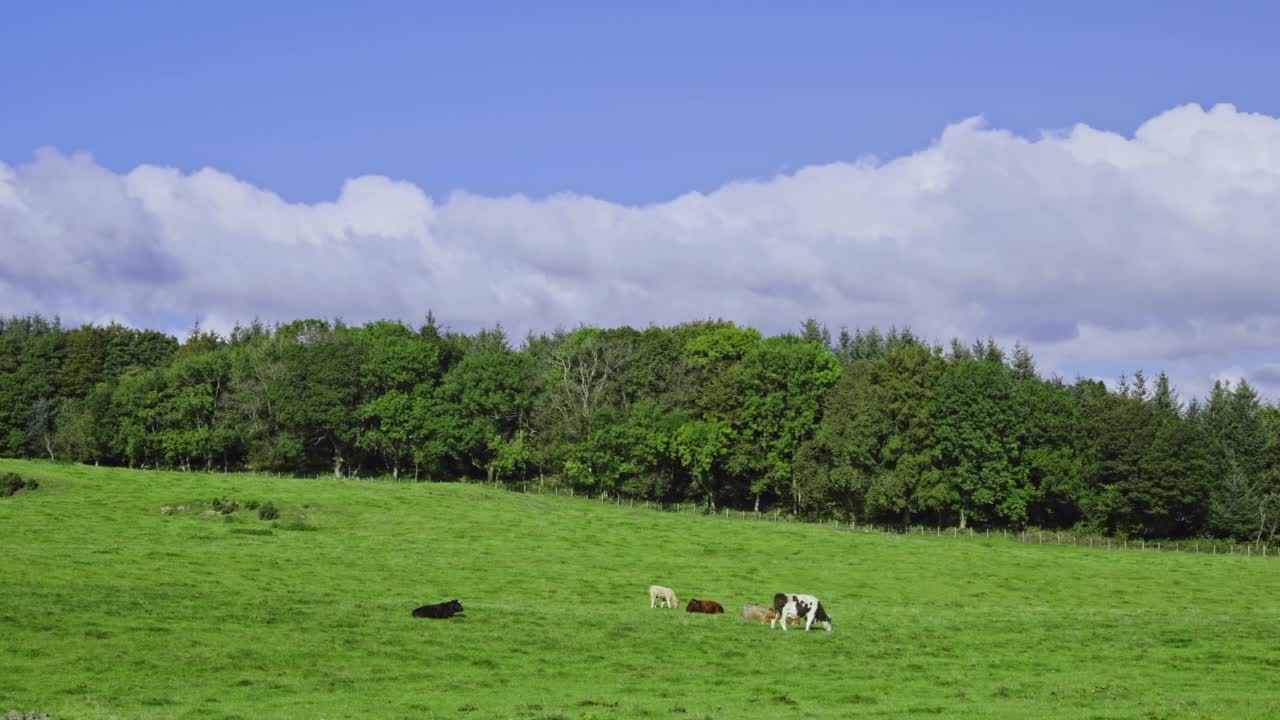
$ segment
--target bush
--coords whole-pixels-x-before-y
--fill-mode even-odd
[[[258,515],[261,520],[273,520],[278,518],[280,514],[279,511],[272,501],[268,501],[259,507],[258,511]]]
[[[35,490],[38,486],[38,482],[33,479],[28,479],[24,480],[21,476],[13,472],[8,472],[0,476],[0,497],[6,497],[11,496],[24,489],[31,490]]]
[[[249,500],[244,502],[244,507],[249,510],[256,510],[260,507],[260,503],[256,500]]]
[[[215,498],[210,502],[211,509],[218,513],[227,514],[234,513],[241,507],[237,501],[224,498]]]

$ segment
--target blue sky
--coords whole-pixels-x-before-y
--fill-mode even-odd
[[[1231,102],[1248,111],[1280,115],[1274,73],[1280,66],[1280,3],[1183,2],[651,2],[630,4],[590,2],[159,3],[126,1],[118,3],[13,2],[0,5],[0,159],[23,163],[40,145],[92,153],[103,166],[122,173],[144,162],[191,170],[210,165],[299,202],[332,198],[345,178],[371,173],[409,180],[439,197],[456,188],[483,194],[578,192],[624,203],[649,203],[743,178],[765,178],[814,163],[900,155],[927,146],[945,125],[981,113],[992,125],[1024,134],[1081,123],[1130,134],[1145,119],[1178,104]]]
[[[195,321],[220,330],[239,322],[317,317],[421,319],[428,309],[458,330],[503,323],[516,334],[584,323],[637,326],[720,316],[778,333],[814,316],[832,327],[906,326],[931,339],[995,337],[1029,344],[1047,372],[1108,378],[1137,369],[1167,370],[1187,394],[1201,394],[1215,379],[1248,377],[1280,399],[1280,242],[1279,2],[1091,2],[581,2],[157,3],[123,2],[0,2],[0,314],[56,313],[69,323],[120,321],[180,334]]]

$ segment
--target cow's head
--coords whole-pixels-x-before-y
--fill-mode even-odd
[[[465,611],[460,601],[454,598],[448,605],[449,609],[456,613]]]

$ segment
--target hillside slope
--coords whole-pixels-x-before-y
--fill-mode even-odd
[[[1178,554],[1116,553],[998,541],[854,534],[828,528],[666,514],[569,498],[513,494],[467,485],[379,483],[137,471],[0,460],[0,467],[40,479],[39,491],[0,502],[0,710],[40,710],[58,718],[254,718],[425,717],[598,718],[951,717],[978,718],[1265,718],[1280,709],[1280,690],[1266,680],[1279,670],[1280,561]],[[835,632],[783,632],[736,619],[743,602],[767,603],[776,590],[818,594],[834,619]],[[193,509],[164,516],[160,509],[218,497],[275,502],[283,511],[277,528],[242,509],[234,522]],[[656,582],[675,588],[682,604],[692,597],[718,599],[729,612],[722,617],[648,608],[647,586]],[[413,606],[455,597],[467,607],[465,619],[430,621],[410,618]]]

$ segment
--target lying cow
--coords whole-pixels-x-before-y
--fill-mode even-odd
[[[412,616],[416,618],[447,619],[465,610],[459,600],[455,599],[446,602],[421,606],[413,610]]]
[[[778,611],[771,607],[767,607],[751,603],[747,603],[743,607],[740,615],[743,620],[756,621],[766,624],[770,623],[779,616]],[[794,625],[800,623],[798,618],[793,617],[788,619],[788,624]]]
[[[710,614],[723,613],[724,609],[718,602],[710,600],[705,600],[691,599],[686,608],[686,612],[691,613],[703,613]]]
[[[773,624],[780,614],[775,608],[767,608],[762,621],[766,623]],[[798,625],[801,621],[801,619],[797,617],[789,617],[786,622],[787,625]]]
[[[651,602],[651,609],[659,606],[675,608],[678,604],[677,597],[672,589],[666,587],[655,585],[649,587],[649,594]]]
[[[778,620],[782,620],[782,630],[786,631],[787,619],[792,618],[805,618],[805,630],[808,631],[815,620],[821,623],[829,633],[832,629],[831,619],[815,596],[802,594],[783,594],[779,593],[774,596],[774,609],[779,613],[770,623],[771,629]]]

